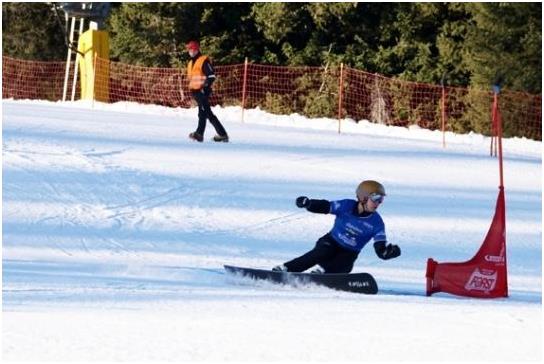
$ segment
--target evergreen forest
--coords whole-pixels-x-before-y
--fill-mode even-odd
[[[184,44],[189,40],[198,39],[205,53],[212,56],[215,64],[241,64],[246,57],[253,63],[275,65],[318,66],[343,64],[362,70],[404,80],[464,87],[486,87],[499,80],[506,89],[541,94],[542,64],[542,3],[458,3],[360,3],[328,2],[310,3],[264,2],[254,3],[170,2],[130,3],[113,3],[103,28],[110,33],[110,55],[112,60],[149,67],[183,67],[187,60]],[[53,3],[4,2],[2,6],[2,29],[3,55],[23,59],[46,61],[66,59],[64,19],[60,23],[53,9]]]

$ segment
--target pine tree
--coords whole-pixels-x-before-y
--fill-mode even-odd
[[[467,6],[472,15],[472,22],[469,26],[465,47],[465,62],[471,74],[471,85],[489,88],[498,78],[502,79],[503,85],[510,89],[537,93],[541,92],[542,63],[541,42],[541,27],[542,3],[472,3]]]
[[[183,44],[190,39],[197,37],[199,32],[199,18],[192,15],[201,13],[201,3],[124,3],[118,9],[113,10],[109,20],[109,27],[111,35],[110,49],[112,58],[126,63],[145,66],[164,67],[179,66],[183,63],[179,60],[184,51]]]
[[[111,59],[135,65],[170,67],[184,66],[187,60],[184,44],[191,39],[199,39],[204,52],[211,55],[215,64],[241,63],[247,56],[252,62],[282,65],[307,65],[311,66],[336,65],[342,62],[353,68],[419,82],[439,83],[445,74],[448,85],[487,87],[500,75],[506,88],[534,93],[541,93],[542,54],[541,45],[542,3],[114,3],[105,27],[110,33]],[[17,58],[43,60],[64,60],[66,53],[65,36],[49,3],[3,3],[3,54]],[[39,27],[34,19],[40,19]]]
[[[65,59],[67,51],[64,31],[60,26],[50,3],[2,3],[2,49],[3,55],[21,59],[46,61],[49,60],[58,60]]]

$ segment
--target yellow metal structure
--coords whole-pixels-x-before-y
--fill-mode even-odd
[[[105,31],[89,29],[80,36],[78,44],[78,50],[80,53],[79,62],[81,89],[81,100],[93,100],[104,102],[109,102],[109,34]]]

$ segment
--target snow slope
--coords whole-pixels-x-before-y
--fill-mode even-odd
[[[205,143],[194,143],[185,136],[196,127],[196,111],[123,103],[117,105],[3,100],[2,269],[3,279],[2,360],[246,361],[501,360],[542,360],[542,188],[541,143],[518,138],[504,140],[509,298],[488,300],[471,299],[442,294],[425,297],[425,263],[430,256],[439,261],[465,261],[476,252],[489,228],[498,192],[498,161],[489,156],[489,139],[479,135],[446,135],[447,147],[442,148],[442,134],[421,129],[388,127],[364,122],[343,121],[340,135],[335,120],[272,115],[256,110],[246,111],[244,124],[240,121],[240,108],[213,108],[231,136],[231,144],[210,143],[214,128],[208,126]],[[382,290],[377,296],[364,296],[313,286],[295,288],[228,276],[222,271],[223,264],[268,268],[306,252],[332,226],[333,216],[311,214],[293,206],[298,195],[329,199],[352,198],[357,184],[364,179],[376,179],[385,184],[389,196],[380,208],[390,241],[401,245],[403,256],[387,262],[379,260],[368,246],[360,255],[354,270],[371,272]]]

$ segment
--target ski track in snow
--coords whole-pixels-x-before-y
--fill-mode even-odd
[[[208,124],[205,143],[192,142],[185,137],[196,126],[196,111],[122,103],[115,104],[61,103],[3,100],[3,311],[3,360],[173,360],[188,361],[357,360],[542,360],[541,143],[517,138],[504,140],[509,299],[480,300],[441,294],[425,297],[425,263],[430,256],[439,261],[466,261],[476,252],[489,228],[498,191],[498,161],[489,157],[489,139],[478,135],[447,134],[447,148],[441,148],[442,134],[415,128],[396,128],[362,122],[342,122],[343,134],[337,134],[335,120],[272,115],[256,110],[246,110],[246,122],[241,124],[239,108],[213,108],[231,136],[231,144],[209,142],[213,128]],[[268,268],[306,252],[332,225],[332,216],[306,213],[293,205],[298,195],[330,199],[351,198],[359,181],[368,178],[383,181],[389,194],[380,211],[385,221],[389,240],[402,246],[402,257],[385,263],[376,258],[370,245],[362,251],[353,271],[367,271],[376,277],[381,292],[375,296],[363,296],[314,286],[294,287],[254,281],[224,274],[223,264]]]

